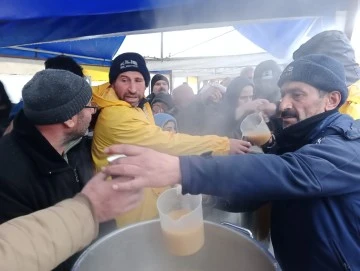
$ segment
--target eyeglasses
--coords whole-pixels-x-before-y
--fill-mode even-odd
[[[93,114],[95,114],[98,110],[98,105],[94,102],[90,102],[90,105],[87,105],[83,107],[85,108],[89,108],[93,109]]]

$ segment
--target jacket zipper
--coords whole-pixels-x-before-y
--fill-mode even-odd
[[[74,173],[76,182],[79,183],[79,179],[78,174],[76,168],[73,169]]]
[[[78,183],[80,182],[78,174],[76,168],[74,168],[72,169],[75,177],[75,181]],[[49,171],[48,174],[51,175],[55,173],[63,172],[64,171],[69,170],[67,169],[61,169],[59,170]]]
[[[332,240],[333,246],[335,250],[335,252],[337,255],[341,265],[342,266],[344,271],[351,271],[351,269],[346,260],[341,251],[334,240]]]

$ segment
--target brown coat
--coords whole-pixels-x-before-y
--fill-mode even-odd
[[[64,200],[53,206],[33,213],[29,215],[16,218],[0,225],[0,270],[15,271],[47,271],[54,268],[73,254],[87,246],[98,234],[98,225],[93,216],[89,200],[83,194],[79,194],[71,199]]]

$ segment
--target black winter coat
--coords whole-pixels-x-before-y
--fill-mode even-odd
[[[22,110],[15,119],[14,124],[14,130],[9,134],[0,139],[0,224],[16,217],[25,215],[51,206],[67,198],[71,198],[81,191],[85,184],[94,175],[94,170],[90,152],[91,142],[90,138],[85,137],[67,153],[68,164],[64,159],[50,144],[35,127],[25,116]],[[60,265],[56,270],[69,270],[74,260],[69,260]]]

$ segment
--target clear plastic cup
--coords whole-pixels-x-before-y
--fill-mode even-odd
[[[172,188],[167,190],[160,195],[157,201],[157,206],[159,213],[161,226],[165,242],[168,249],[173,255],[182,256],[186,256],[191,255],[199,251],[204,244],[204,228],[202,208],[202,195],[183,195],[180,193],[178,188]]]
[[[254,113],[247,116],[242,122],[240,126],[240,129],[242,133],[242,137],[253,144],[257,146],[261,146],[268,142],[271,137],[271,133],[263,117],[261,112],[259,113]]]

